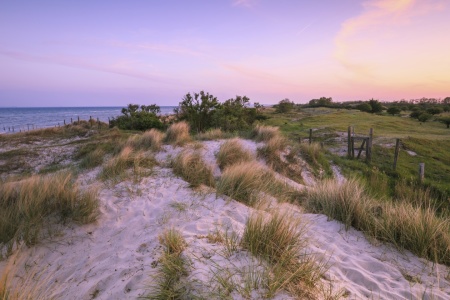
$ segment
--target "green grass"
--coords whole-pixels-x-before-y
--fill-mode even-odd
[[[164,251],[159,260],[157,273],[154,277],[155,281],[151,288],[151,292],[144,298],[149,299],[159,300],[174,299],[189,299],[189,290],[185,284],[180,279],[187,274],[187,263],[181,252],[185,249],[186,243],[178,230],[170,229],[163,232],[159,237],[160,243],[164,246]]]

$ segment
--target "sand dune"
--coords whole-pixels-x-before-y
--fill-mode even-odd
[[[167,228],[177,228],[188,243],[183,255],[190,261],[189,274],[185,279],[196,293],[208,299],[214,299],[214,273],[218,266],[234,271],[239,282],[239,270],[258,267],[262,263],[244,251],[238,251],[230,256],[225,254],[223,245],[209,241],[208,235],[218,230],[229,230],[241,235],[248,217],[255,210],[226,197],[217,197],[214,191],[206,187],[194,191],[184,180],[174,176],[167,164],[168,159],[175,156],[182,149],[166,146],[156,157],[162,167],[156,167],[154,174],[138,183],[126,181],[111,187],[103,186],[100,194],[101,214],[96,223],[84,226],[74,226],[63,230],[61,236],[24,250],[15,258],[18,269],[16,284],[21,284],[21,280],[30,269],[35,270],[37,281],[41,281],[45,295],[59,299],[134,299],[146,295],[151,288],[162,247],[157,238]],[[390,245],[381,244],[373,240],[369,241],[362,233],[352,229],[345,231],[343,225],[335,221],[330,221],[323,215],[303,213],[300,207],[290,204],[270,204],[274,207],[288,210],[308,225],[309,250],[319,258],[328,261],[329,268],[322,280],[324,285],[336,292],[341,291],[342,297],[348,299],[450,299],[450,271],[448,267],[435,264],[419,258],[406,251],[401,252]],[[214,155],[223,141],[203,142],[203,158],[214,167],[214,176],[220,176],[220,170],[216,164]],[[83,185],[99,184],[95,179],[98,169],[79,176]],[[251,141],[244,141],[244,146],[255,153],[258,145]],[[263,296],[262,291],[255,290],[249,296],[254,299],[259,299]],[[274,299],[290,299],[289,295],[280,292]],[[5,260],[0,263],[0,271],[4,270],[11,261]],[[244,298],[235,291],[231,296],[236,299]]]

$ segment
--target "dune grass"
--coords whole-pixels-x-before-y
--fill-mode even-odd
[[[251,152],[243,147],[241,140],[237,138],[233,138],[223,143],[220,147],[218,152],[216,156],[219,167],[223,170],[228,166],[241,162],[246,161],[250,161],[255,159]]]
[[[128,139],[127,144],[131,146],[136,149],[142,150],[146,150],[159,151],[162,146],[162,142],[165,136],[162,132],[156,129],[150,129],[139,135],[133,136]]]
[[[79,223],[88,223],[94,221],[97,216],[98,203],[97,192],[95,189],[85,191],[81,190],[74,182],[74,179],[71,173],[65,172],[45,176],[41,175],[35,175],[29,178],[19,181],[15,181],[0,183],[0,244],[6,245],[10,251],[15,243],[23,242],[29,246],[36,244],[46,233],[51,234],[51,223],[64,223],[68,221],[73,221]]]
[[[256,125],[252,131],[252,136],[255,140],[259,142],[264,141],[268,141],[273,138],[280,135],[280,131],[279,131],[278,127],[260,125]]]
[[[406,201],[378,201],[368,195],[362,184],[353,178],[342,184],[329,180],[325,180],[319,183],[315,188],[308,191],[305,204],[310,211],[317,213],[323,213],[332,218],[344,223],[347,228],[351,226],[362,231],[368,235],[393,244],[400,248],[406,249],[421,257],[450,266],[450,219],[437,216],[434,207],[418,207]]]
[[[258,204],[260,200],[264,200],[264,195],[269,195],[274,197],[280,201],[290,201],[295,194],[295,192],[283,183],[276,179],[276,178],[272,171],[255,161],[251,161],[247,162],[241,162],[230,166],[225,169],[216,186],[217,195],[226,195],[235,200],[251,206]]]
[[[316,176],[323,174],[322,178],[327,178],[332,177],[333,173],[329,162],[325,155],[325,151],[321,145],[316,142],[310,143],[312,144],[306,143],[299,143],[299,151],[302,156],[305,160],[312,168]]]
[[[215,140],[222,139],[230,137],[230,134],[228,133],[223,132],[220,128],[216,128],[214,129],[210,129],[204,132],[202,132],[196,135],[195,138],[198,140],[204,141],[207,140]]]
[[[267,281],[267,297],[271,298],[280,290],[286,290],[297,297],[308,297],[313,295],[314,291],[318,286],[318,282],[325,269],[323,263],[316,263],[313,256],[306,253],[307,240],[304,238],[305,227],[298,218],[296,219],[288,215],[277,212],[270,216],[266,216],[262,214],[255,214],[251,215],[246,224],[241,242],[242,247],[247,250],[255,256],[260,258],[267,262],[270,266],[270,272]]]
[[[181,122],[175,123],[171,125],[170,126],[167,130],[165,140],[167,143],[179,146],[182,146],[188,142],[191,141],[191,137],[189,132],[190,130],[189,124],[183,121]]]
[[[213,187],[215,186],[215,181],[214,179],[212,167],[208,165],[204,162],[202,158],[201,151],[199,150],[189,151],[191,150],[185,150],[178,154],[172,162],[172,166],[174,173],[182,178],[189,183],[191,186],[196,187],[200,186],[202,184]]]
[[[164,233],[158,237],[165,250],[159,260],[157,273],[155,277],[155,284],[151,287],[152,291],[144,298],[149,299],[161,300],[172,299],[188,299],[189,292],[188,288],[181,282],[181,277],[187,275],[187,264],[185,259],[182,254],[186,244],[179,231],[174,229],[170,229],[163,232]]]
[[[141,177],[150,175],[154,166],[156,162],[153,156],[146,155],[141,151],[136,152],[133,148],[129,146],[125,146],[122,150],[118,155],[113,157],[108,161],[104,165],[102,170],[98,176],[103,180],[124,180],[129,177],[127,172],[130,168],[134,177],[135,181],[139,181]]]

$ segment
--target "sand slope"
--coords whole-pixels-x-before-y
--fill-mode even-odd
[[[206,188],[194,191],[182,179],[175,177],[166,164],[168,159],[175,156],[181,149],[165,145],[165,150],[156,156],[162,166],[156,168],[153,175],[136,184],[128,181],[109,187],[103,186],[100,194],[101,214],[96,224],[68,227],[59,238],[44,242],[32,248],[23,250],[16,260],[20,276],[34,269],[38,280],[45,283],[48,295],[58,299],[135,299],[146,294],[152,284],[158,260],[162,250],[158,237],[165,229],[176,228],[181,232],[188,245],[183,255],[190,261],[190,274],[186,280],[199,295],[211,299],[215,297],[213,275],[218,266],[226,266],[237,274],[245,268],[257,268],[261,263],[242,250],[228,257],[222,244],[209,242],[207,235],[217,230],[228,230],[242,233],[246,220],[253,209],[235,201],[221,197]],[[304,214],[300,208],[289,204],[281,204],[281,208],[291,211],[308,224],[309,250],[320,258],[327,260],[329,268],[323,281],[335,291],[341,290],[345,299],[450,299],[450,268],[440,265],[434,265],[407,252],[402,253],[390,246],[367,240],[363,234],[352,229],[346,232],[340,222],[328,221],[325,215]],[[203,152],[206,161],[214,165],[215,175],[220,176],[220,170],[215,164],[214,154],[223,141],[204,142]],[[81,181],[86,185],[96,184],[95,177],[98,169],[82,175]],[[244,146],[256,153],[257,145],[250,141],[245,141]],[[254,291],[247,297],[259,300],[262,296],[261,291]],[[276,299],[290,299],[288,295],[280,293]],[[9,261],[1,261],[0,271],[4,270]],[[238,293],[232,293],[234,299],[244,298]],[[21,279],[17,277],[17,284],[21,284]]]

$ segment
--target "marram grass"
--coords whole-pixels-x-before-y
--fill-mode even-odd
[[[224,142],[220,147],[218,152],[216,156],[217,158],[217,162],[219,166],[222,170],[231,165],[241,162],[250,161],[255,159],[251,152],[243,147],[241,140],[237,138],[233,138]]]

